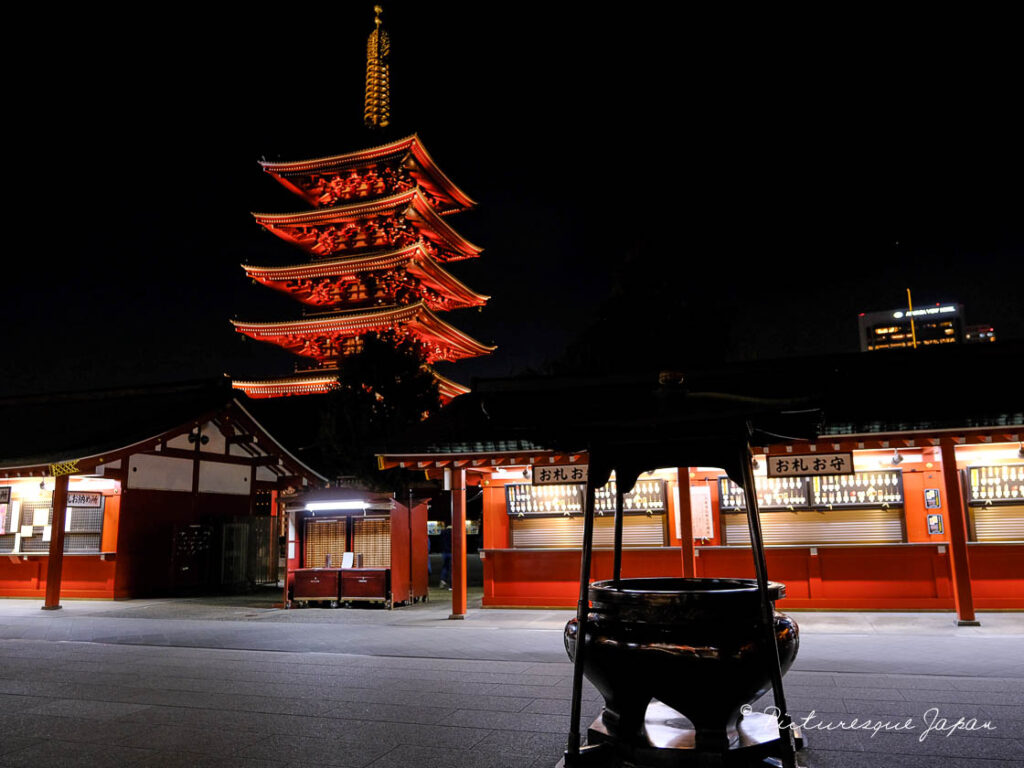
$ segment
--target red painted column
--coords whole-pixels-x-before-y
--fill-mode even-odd
[[[60,609],[60,592],[61,588],[67,497],[69,475],[56,476],[52,504],[53,510],[49,551],[45,599],[42,610],[55,610]]]
[[[957,614],[957,624],[961,626],[975,626],[981,624],[976,619],[974,610],[967,542],[967,523],[955,453],[955,441],[951,438],[942,438],[940,442],[942,463],[946,494],[948,501],[947,507],[949,519],[948,526],[950,545],[950,561],[952,576],[954,602]]]
[[[678,532],[681,542],[682,576],[686,578],[692,578],[696,576],[695,563],[695,551],[693,533],[689,473],[689,469],[681,466],[677,471],[680,528]]]
[[[467,576],[466,553],[466,472],[464,468],[452,471],[452,552],[451,574],[452,586],[452,612],[449,619],[464,619],[467,611]]]

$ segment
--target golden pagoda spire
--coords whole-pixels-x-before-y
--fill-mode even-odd
[[[384,11],[380,5],[375,5],[375,28],[368,38],[367,47],[367,62],[364,111],[364,124],[370,129],[383,128],[389,125],[390,118],[389,69],[386,60],[390,52],[390,42],[387,32],[382,28],[380,14]]]

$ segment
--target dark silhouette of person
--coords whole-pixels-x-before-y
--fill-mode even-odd
[[[444,528],[441,533],[441,543],[442,563],[440,575],[440,587],[443,589],[451,589],[451,563],[452,541],[452,532],[450,524],[445,524]]]

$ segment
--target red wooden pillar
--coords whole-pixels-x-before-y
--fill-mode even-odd
[[[696,576],[695,563],[695,551],[693,533],[689,473],[689,469],[684,467],[677,468],[678,497],[679,504],[678,515],[680,524],[678,534],[681,540],[682,577],[687,578],[692,578]]]
[[[451,542],[452,552],[451,572],[452,588],[452,612],[449,619],[464,619],[467,611],[467,576],[466,553],[466,473],[465,469],[452,470],[452,538]]]
[[[950,552],[954,602],[957,614],[957,625],[962,626],[976,626],[981,624],[975,618],[967,542],[967,523],[955,453],[955,441],[951,438],[941,438],[940,443],[946,494],[948,501]]]
[[[61,475],[56,477],[52,503],[52,511],[51,537],[49,548],[46,589],[43,610],[55,610],[60,609],[60,592],[61,588],[68,484],[69,480],[69,475]]]

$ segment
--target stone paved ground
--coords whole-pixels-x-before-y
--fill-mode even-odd
[[[432,602],[388,612],[376,609],[276,611],[267,597],[117,602],[66,601],[62,612],[39,612],[39,601],[0,599],[0,704],[3,708],[0,766],[327,766],[512,768],[555,765],[565,744],[572,673],[560,643],[566,611],[471,611],[466,621],[449,621],[441,592]],[[953,628],[950,614],[805,614],[795,614],[802,625],[802,649],[785,687],[797,720],[814,710],[817,724],[834,730],[811,730],[803,760],[813,766],[1019,766],[1024,764],[1024,614],[982,614],[982,628]],[[988,721],[993,730],[923,731],[937,718]],[[877,733],[847,729],[853,718],[914,725],[913,731]],[[589,686],[585,694],[584,725],[599,713],[601,700]]]

